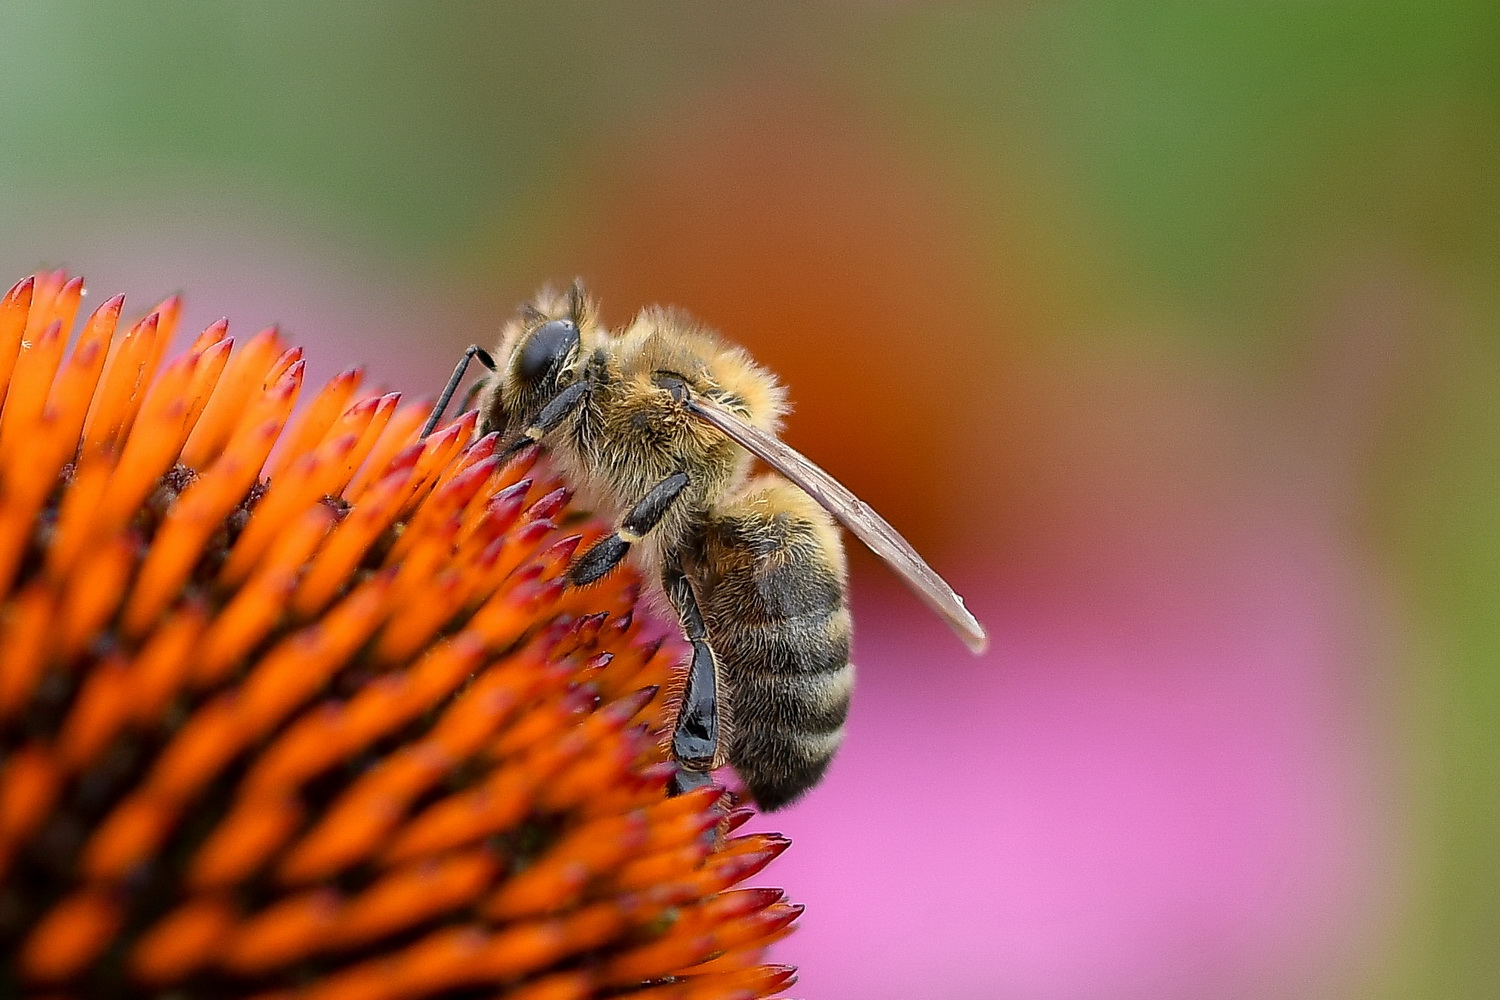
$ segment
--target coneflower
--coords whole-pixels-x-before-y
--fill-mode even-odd
[[[0,992],[37,997],[517,998],[521,999],[766,997],[792,982],[792,969],[760,962],[800,911],[774,889],[733,889],[787,846],[776,835],[728,836],[747,816],[725,811],[718,788],[667,798],[663,695],[681,650],[644,639],[632,613],[639,582],[625,572],[584,592],[564,587],[562,572],[576,548],[603,529],[568,510],[568,493],[533,453],[501,465],[493,436],[472,441],[472,413],[418,440],[427,409],[392,394],[359,398],[357,370],[336,376],[294,416],[304,362],[270,330],[235,348],[222,321],[206,329],[179,358],[162,363],[180,309],[173,298],[117,337],[120,296],[101,304],[68,347],[82,280],[51,272],[19,282],[0,304]]]

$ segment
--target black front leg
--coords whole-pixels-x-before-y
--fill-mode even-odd
[[[678,766],[672,784],[672,794],[679,794],[711,782],[709,772],[718,763],[720,728],[717,664],[691,584],[679,567],[672,565],[664,573],[664,588],[678,614],[685,635],[693,649],[672,738],[672,754]]]
[[[527,447],[540,441],[546,434],[560,426],[586,399],[590,390],[590,385],[586,380],[573,383],[553,397],[542,409],[535,422],[497,454],[497,458],[503,462]]]

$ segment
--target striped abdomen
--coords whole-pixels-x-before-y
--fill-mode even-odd
[[[850,620],[847,608],[844,555],[838,533],[828,515],[802,492],[779,478],[763,477],[725,506],[711,512],[704,526],[700,555],[692,573],[721,677],[719,694],[725,752],[762,810],[783,807],[818,782],[841,742],[855,673],[849,661]]]

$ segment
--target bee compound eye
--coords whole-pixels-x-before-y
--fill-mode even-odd
[[[653,375],[653,382],[659,388],[670,392],[676,402],[680,403],[686,400],[689,394],[689,388],[685,379],[675,373],[669,372],[658,372]]]
[[[520,351],[515,370],[518,378],[528,384],[536,383],[557,367],[579,345],[580,337],[576,324],[570,320],[552,320],[543,324],[532,333]]]

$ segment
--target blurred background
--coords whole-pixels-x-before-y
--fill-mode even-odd
[[[977,661],[865,552],[851,554],[859,684],[847,747],[816,794],[766,821],[797,843],[764,877],[809,906],[800,931],[775,956],[803,969],[796,995],[821,998],[1494,997],[1500,988],[1500,265],[1500,17],[1490,2],[770,5],[756,12],[727,5],[220,4],[7,3],[0,32],[0,268],[5,284],[43,265],[86,273],[96,297],[126,291],[137,315],[169,292],[186,291],[189,333],[225,314],[242,335],[275,321],[308,347],[313,377],[364,361],[375,384],[434,393],[464,345],[490,342],[501,320],[541,283],[585,276],[616,323],[651,301],[678,303],[742,343],[789,382],[796,407],[785,435],[887,515],[966,596],[994,639]]]

